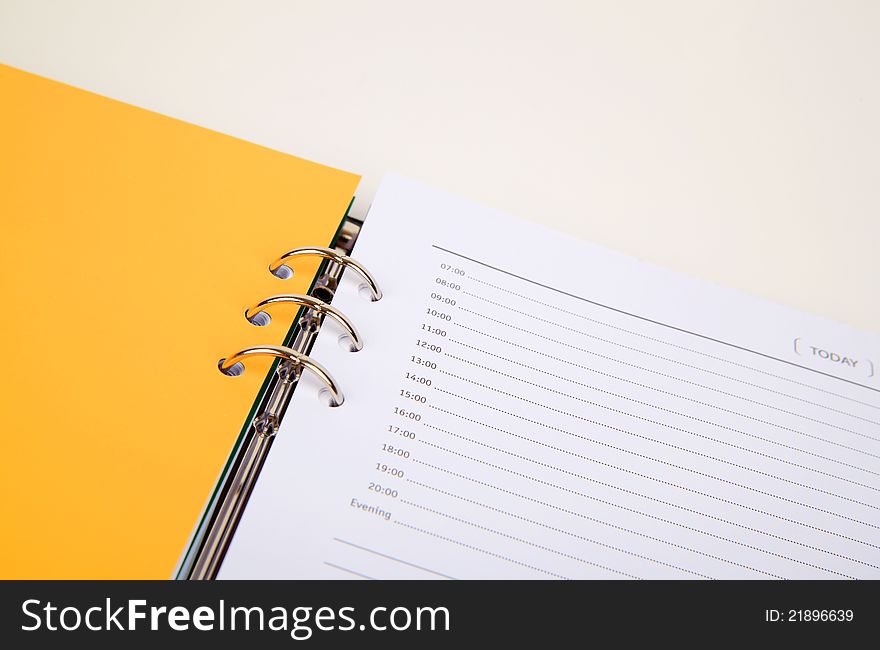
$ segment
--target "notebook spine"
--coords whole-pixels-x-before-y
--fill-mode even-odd
[[[200,580],[215,578],[286,411],[302,373],[307,371],[315,375],[323,384],[318,394],[331,406],[340,406],[344,401],[343,391],[327,370],[308,355],[326,319],[330,318],[341,328],[352,352],[360,350],[364,345],[355,326],[342,312],[330,305],[344,272],[349,269],[363,280],[361,290],[373,300],[380,300],[382,294],[377,282],[365,267],[349,256],[363,223],[347,215],[338,233],[333,248],[303,247],[288,251],[269,265],[269,272],[286,279],[293,274],[289,264],[300,256],[320,256],[323,260],[309,294],[280,294],[264,299],[245,310],[244,316],[255,325],[266,325],[271,318],[268,312],[276,303],[291,303],[301,306],[294,325],[284,345],[264,345],[245,348],[219,361],[218,369],[225,374],[233,376],[243,373],[245,360],[255,356],[270,356],[278,359],[268,377],[259,403],[237,443],[208,503],[177,572],[177,579]]]

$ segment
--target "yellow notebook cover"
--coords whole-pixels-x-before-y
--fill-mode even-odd
[[[242,316],[246,306],[276,292],[305,292],[318,265],[299,265],[295,278],[285,281],[270,275],[266,265],[285,250],[300,245],[329,245],[353,195],[358,177],[11,68],[0,64],[0,275],[2,282],[0,397],[2,401],[2,449],[0,453],[0,578],[168,578],[257,395],[271,362],[255,360],[239,378],[220,374],[217,361],[247,344],[282,343],[291,319],[275,318],[268,327],[256,328]]]

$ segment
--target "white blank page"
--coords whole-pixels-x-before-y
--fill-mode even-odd
[[[311,354],[339,380],[347,398],[340,408],[322,406],[310,381],[299,385],[220,573],[222,578],[562,578],[880,578],[880,385],[874,371],[880,347],[877,336],[692,279],[513,218],[399,177],[390,177],[382,184],[356,246],[355,256],[374,272],[386,295],[374,304],[358,295],[356,280],[347,273],[334,303],[359,326],[366,348],[354,354],[340,348],[332,323],[326,323]]]

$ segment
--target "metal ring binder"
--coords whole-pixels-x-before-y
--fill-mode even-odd
[[[325,368],[311,358],[288,347],[273,345],[265,345],[246,348],[239,351],[227,358],[221,360],[218,364],[220,371],[224,372],[247,357],[254,356],[271,356],[290,361],[298,367],[307,369],[316,375],[327,387],[330,391],[332,398],[331,406],[340,406],[344,401],[344,397],[336,382]]]
[[[336,402],[341,404],[344,398],[337,384],[323,367],[308,356],[326,316],[333,318],[344,328],[358,349],[363,345],[358,332],[343,314],[329,305],[344,269],[350,268],[366,281],[374,300],[380,299],[382,294],[373,276],[360,264],[348,256],[360,231],[361,222],[346,216],[335,240],[335,248],[305,247],[291,250],[270,265],[273,275],[291,257],[299,255],[316,255],[325,259],[308,296],[291,295],[270,297],[248,309],[245,315],[252,319],[261,308],[274,302],[293,302],[303,307],[288,336],[289,346],[264,345],[244,349],[218,364],[221,370],[230,368],[245,358],[261,354],[282,358],[268,376],[254,409],[240,435],[218,480],[176,573],[178,579],[196,580],[213,579],[218,575],[222,562],[299,380],[303,367],[316,373],[325,384]]]
[[[318,256],[345,267],[351,268],[360,275],[370,289],[373,301],[381,300],[382,294],[375,279],[365,267],[349,256],[341,254],[330,248],[322,247],[298,247],[285,253],[269,265],[270,272],[277,276],[279,268],[285,265],[285,261],[295,256]]]
[[[353,351],[360,351],[363,347],[362,339],[352,322],[339,310],[324,301],[309,295],[293,294],[277,294],[269,297],[249,307],[245,312],[245,318],[255,324],[254,320],[259,313],[263,312],[265,307],[271,304],[285,302],[307,307],[320,314],[330,316],[345,330],[352,342]]]

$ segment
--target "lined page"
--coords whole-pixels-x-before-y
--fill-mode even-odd
[[[468,579],[491,578],[574,579],[721,579],[880,578],[880,387],[873,364],[880,360],[879,337],[674,273],[507,216],[397,176],[384,181],[356,246],[355,256],[374,272],[386,295],[376,304],[359,297],[356,280],[347,273],[334,303],[359,326],[366,347],[356,354],[343,350],[330,323],[324,327],[312,353],[340,382],[347,400],[337,409],[322,405],[308,380],[299,386],[222,568],[221,577]]]

